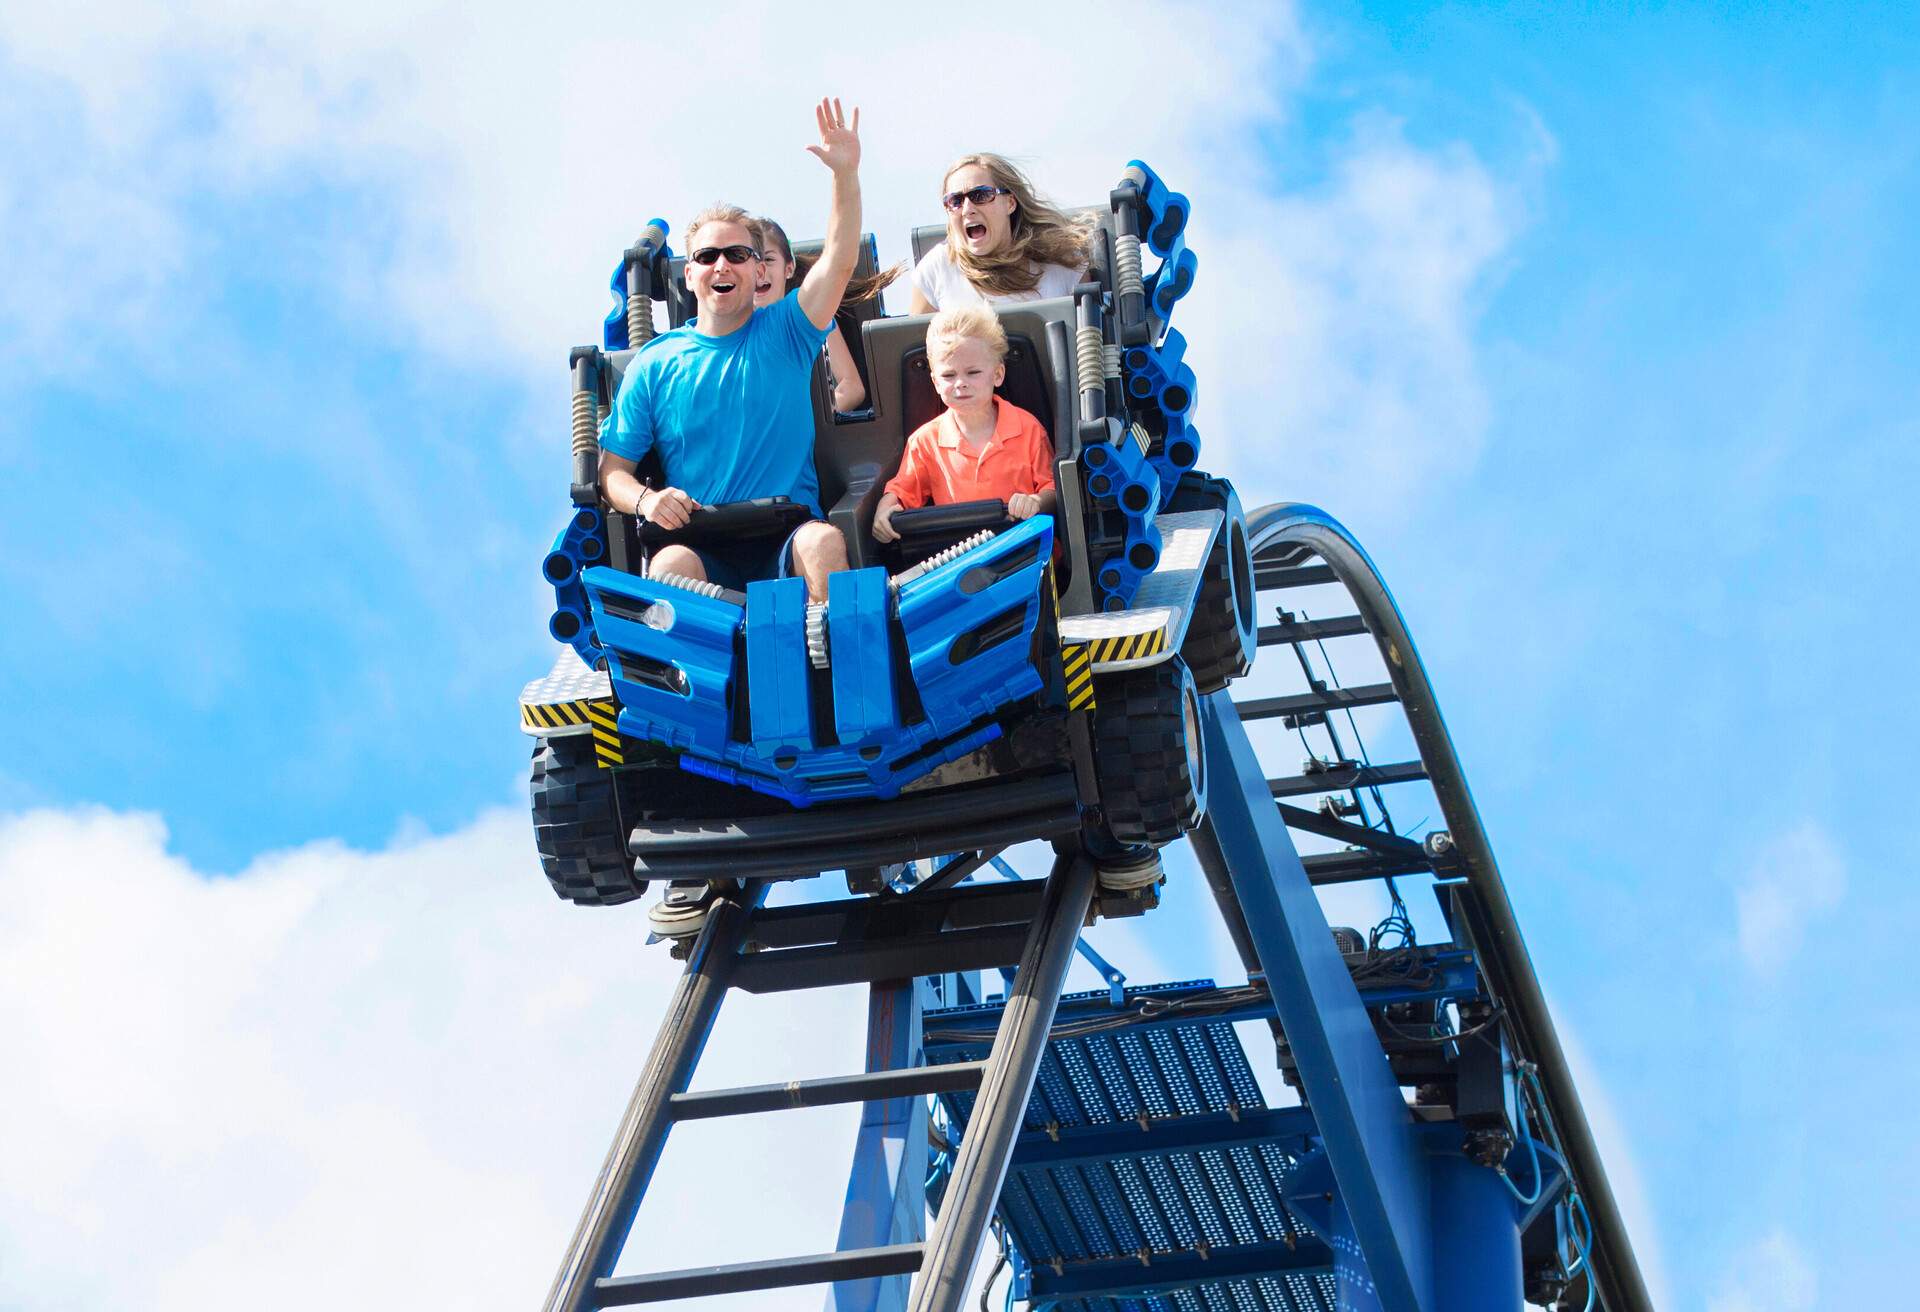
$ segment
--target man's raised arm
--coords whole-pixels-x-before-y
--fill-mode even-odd
[[[827,329],[839,307],[858,257],[861,222],[861,200],[858,176],[860,156],[859,111],[856,106],[849,126],[838,99],[823,99],[815,111],[822,144],[807,148],[833,172],[833,187],[828,226],[821,254],[797,292],[801,309],[817,328]]]

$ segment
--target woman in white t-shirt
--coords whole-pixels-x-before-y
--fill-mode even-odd
[[[1066,296],[1084,279],[1094,231],[1090,223],[1071,217],[1038,195],[1020,170],[1001,156],[982,153],[962,157],[944,175],[942,201],[949,214],[947,238],[918,262],[912,274],[912,313],[927,313],[970,303],[994,304]]]

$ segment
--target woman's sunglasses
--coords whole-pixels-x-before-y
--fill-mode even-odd
[[[948,193],[941,199],[945,208],[951,211],[959,211],[965,202],[970,201],[977,207],[984,206],[996,196],[1013,194],[1009,188],[987,185],[982,185],[967,190]]]
[[[704,247],[689,253],[687,259],[702,266],[713,266],[724,256],[730,264],[741,265],[762,258],[761,254],[747,245],[736,244],[722,247]]]

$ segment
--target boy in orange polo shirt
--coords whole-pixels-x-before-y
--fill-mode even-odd
[[[895,510],[992,498],[1006,502],[1009,516],[1017,521],[1054,509],[1053,443],[1036,416],[993,394],[1005,377],[1006,335],[992,309],[976,304],[941,311],[930,323],[927,336],[928,359],[936,391],[947,408],[944,414],[921,426],[908,438],[899,470],[886,486],[873,521],[874,538],[883,543],[899,538],[891,522]]]

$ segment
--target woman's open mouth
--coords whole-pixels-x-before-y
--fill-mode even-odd
[[[964,225],[963,231],[967,239],[971,241],[977,241],[985,238],[988,230],[984,223],[974,222]]]

